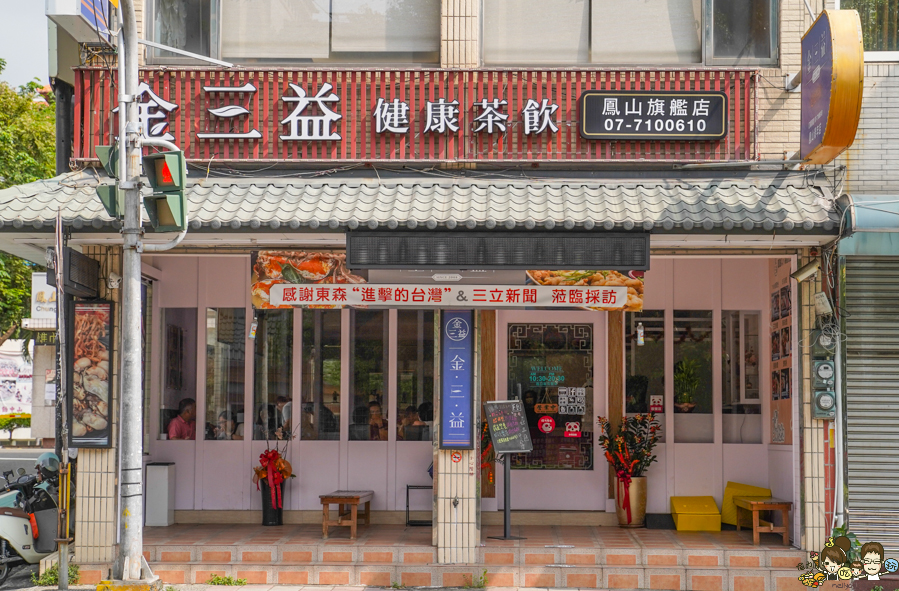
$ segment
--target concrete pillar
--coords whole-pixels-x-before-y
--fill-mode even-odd
[[[480,326],[479,315],[474,313],[473,360],[472,392],[474,409],[473,418],[475,449],[456,451],[439,449],[440,425],[439,421],[442,392],[436,387],[434,454],[434,511],[433,543],[437,548],[437,563],[445,564],[476,563],[480,544],[480,444],[481,406],[480,385],[481,363],[481,348],[479,342]],[[435,384],[441,384],[440,363],[441,322],[435,322],[436,361]],[[452,461],[452,453],[462,454],[459,462]]]
[[[477,68],[480,64],[480,45],[479,41],[481,0],[442,0],[441,13],[441,35],[440,58],[442,68]]]

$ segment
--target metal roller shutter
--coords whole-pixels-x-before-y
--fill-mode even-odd
[[[899,551],[899,259],[846,257],[845,307],[849,313],[846,319],[846,378],[849,521],[850,530],[862,541],[880,541],[890,554]]]

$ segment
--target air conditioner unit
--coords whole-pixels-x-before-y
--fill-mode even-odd
[[[85,298],[94,298],[99,297],[99,262],[67,246],[64,250],[63,262],[64,292],[69,295]],[[47,284],[56,287],[56,274],[50,270],[47,274]]]
[[[46,0],[46,16],[67,32],[79,43],[86,43],[104,41],[109,41],[109,31],[110,13],[109,0]]]

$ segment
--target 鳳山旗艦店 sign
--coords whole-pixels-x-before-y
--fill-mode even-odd
[[[445,311],[441,316],[441,378],[442,389],[440,402],[439,445],[440,449],[474,449],[474,432],[473,428],[474,414],[472,389],[473,337],[473,310],[468,310]]]
[[[580,98],[579,132],[585,139],[610,140],[662,140],[685,141],[720,140],[728,135],[728,102],[726,93],[707,91],[613,91],[590,90],[583,93]]]
[[[864,54],[859,15],[855,10],[824,10],[802,38],[801,107],[801,132],[800,157],[808,164],[825,164],[832,161],[853,143],[859,123],[864,81]]]

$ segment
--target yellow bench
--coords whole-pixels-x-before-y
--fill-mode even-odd
[[[709,496],[685,497],[674,496],[670,498],[671,512],[678,531],[721,531],[721,516],[714,498]]]

